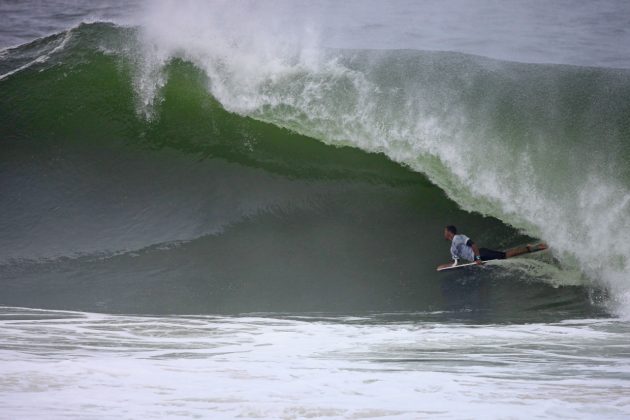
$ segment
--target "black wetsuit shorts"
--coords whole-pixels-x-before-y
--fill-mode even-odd
[[[505,259],[506,257],[506,253],[504,252],[489,249],[485,248],[481,248],[479,249],[481,260],[486,261],[490,260]]]

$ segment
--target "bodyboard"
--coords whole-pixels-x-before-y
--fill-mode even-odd
[[[455,265],[456,266],[451,265],[444,267],[438,267],[437,270],[439,273],[440,271],[453,270],[468,267],[479,265],[474,262],[470,262],[472,263],[466,263]],[[485,264],[482,264],[478,266],[482,266]]]

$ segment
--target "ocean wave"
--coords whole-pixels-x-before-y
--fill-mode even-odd
[[[72,30],[72,41],[55,53],[56,59],[18,70],[17,49],[1,57],[3,68],[15,67],[2,81],[2,135],[7,148],[2,170],[13,197],[27,197],[3,204],[12,216],[3,227],[9,258],[30,258],[71,255],[75,252],[131,252],[171,241],[198,239],[259,216],[310,213],[304,220],[312,224],[331,203],[344,203],[343,196],[358,200],[335,209],[354,218],[367,217],[363,228],[422,209],[423,222],[384,224],[400,235],[412,225],[419,232],[437,232],[445,221],[463,225],[474,236],[501,248],[527,240],[517,231],[549,241],[560,267],[583,272],[589,280],[611,290],[612,301],[624,302],[628,295],[628,186],[629,133],[627,123],[630,74],[621,70],[510,63],[457,53],[410,51],[358,51],[318,49],[315,41],[281,44],[261,52],[256,40],[223,35],[217,27],[206,37],[191,39],[195,26],[184,32],[176,19],[161,36],[151,36],[151,26],[135,29],[101,23],[85,24]],[[432,268],[445,252],[434,245],[440,233],[421,240],[424,266]],[[408,237],[386,255],[408,255],[413,239]],[[347,219],[335,213],[325,224],[339,229]],[[209,170],[204,165],[220,167],[218,160],[237,165],[230,169]],[[157,180],[149,195],[143,195],[147,179]],[[353,242],[361,240],[359,228],[348,233]],[[52,52],[60,37],[47,41]],[[494,216],[505,223],[483,218],[477,214]],[[371,218],[360,211],[374,206]],[[585,284],[574,276],[566,284]],[[231,193],[236,201],[218,202]],[[314,142],[312,138],[337,147],[333,149]],[[413,195],[419,194],[420,208],[413,204]],[[370,255],[358,252],[352,262]],[[217,193],[215,187],[222,182],[226,189]],[[398,205],[376,204],[390,199]],[[219,208],[226,217],[213,217]],[[443,190],[457,205],[442,197]],[[262,175],[245,167],[262,169]],[[200,162],[196,170],[191,155]],[[470,215],[456,208],[477,212]]]
[[[149,18],[141,31],[146,59],[152,63],[167,63],[174,58],[192,62],[208,76],[208,89],[227,110],[275,124],[335,145],[348,145],[384,155],[427,176],[463,208],[493,216],[533,236],[546,239],[564,264],[578,268],[593,280],[613,290],[621,311],[630,296],[629,245],[625,239],[630,235],[630,132],[627,116],[630,112],[630,74],[629,70],[505,62],[451,52],[393,51],[346,51],[321,49],[309,29],[280,31],[273,25],[246,32],[233,23],[233,9],[217,12],[211,25],[185,11],[168,15],[169,25],[165,25],[163,8]],[[142,72],[138,77],[148,83],[152,75]]]

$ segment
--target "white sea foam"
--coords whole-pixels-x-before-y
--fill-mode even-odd
[[[447,324],[430,321],[380,322],[370,317],[326,319],[303,317],[299,319],[248,317],[138,317],[23,310],[5,307],[0,318],[0,410],[7,417],[49,418],[129,416],[135,418],[239,417],[278,418],[324,417],[329,418],[475,417],[500,418],[506,416],[539,417],[622,418],[630,414],[630,364],[627,353],[627,326],[614,320],[576,320],[552,324],[510,325],[483,325]]]

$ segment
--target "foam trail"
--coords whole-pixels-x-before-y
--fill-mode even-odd
[[[48,52],[21,66],[5,73],[0,75],[0,81],[1,81],[10,76],[17,73],[29,68],[34,65],[44,63],[50,59],[53,55],[63,50],[66,46],[68,42],[72,37],[72,31],[67,31],[62,38],[60,43]]]

